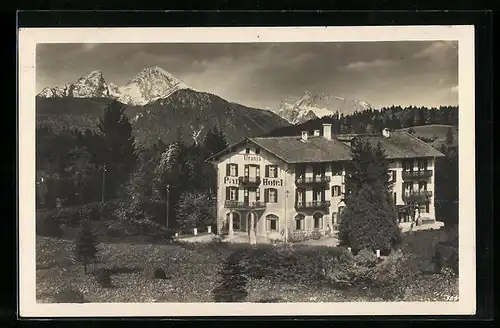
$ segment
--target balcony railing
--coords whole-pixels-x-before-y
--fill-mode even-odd
[[[430,191],[405,191],[402,196],[403,200],[406,202],[427,202],[432,196],[432,192]]]
[[[295,207],[298,210],[309,210],[318,209],[327,210],[330,206],[330,201],[313,201],[311,202],[296,202]]]
[[[402,174],[402,178],[405,180],[423,178],[427,178],[431,177],[433,173],[432,170],[419,170],[415,171],[403,171]]]
[[[248,176],[241,176],[243,177],[239,177],[239,183],[242,185],[251,185],[256,186],[260,185],[261,181],[261,178],[257,176],[256,177]]]
[[[265,208],[267,203],[259,201],[249,202],[242,201],[226,200],[224,204],[225,209],[226,208],[230,208],[251,209]]]
[[[306,177],[302,177],[304,176],[296,178],[296,184],[298,185],[317,184],[325,184],[330,182],[331,181],[331,177],[329,176],[322,176]]]

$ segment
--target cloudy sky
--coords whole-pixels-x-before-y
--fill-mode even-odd
[[[457,43],[445,41],[418,41],[404,42],[391,42],[313,43],[180,44],[38,44],[37,49],[37,89],[74,82],[80,77],[94,70],[102,70],[105,79],[118,85],[123,85],[145,67],[159,66],[168,71],[187,84],[198,90],[216,94],[228,100],[251,106],[263,108],[275,108],[284,97],[299,97],[306,91],[366,101],[377,107],[391,105],[418,105],[433,106],[458,104],[458,54]]]

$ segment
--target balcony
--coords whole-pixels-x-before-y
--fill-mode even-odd
[[[330,182],[332,177],[328,176],[323,176],[305,177],[303,176],[301,177],[296,178],[296,185],[305,185],[322,184],[326,184]]]
[[[405,191],[402,196],[403,200],[408,203],[409,202],[424,203],[429,201],[429,198],[433,197],[432,196],[432,192],[430,191]]]
[[[294,207],[298,210],[322,210],[326,211],[329,209],[330,205],[330,201],[314,201],[310,202],[297,202]]]
[[[257,176],[258,177],[246,176],[242,176],[244,177],[239,177],[239,184],[243,186],[259,186],[261,182],[261,178]]]
[[[262,209],[266,208],[266,204],[267,203],[258,201],[252,202],[238,201],[230,200],[226,200],[224,204],[225,209],[226,208],[233,209]]]
[[[431,171],[433,170],[419,170],[415,171],[404,171],[402,172],[402,176],[403,180],[410,180],[417,179],[428,178],[432,177],[433,172]]]

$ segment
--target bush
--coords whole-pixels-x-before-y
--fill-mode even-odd
[[[72,226],[78,226],[82,220],[100,221],[105,220],[112,220],[116,219],[115,212],[116,208],[120,206],[120,202],[116,200],[112,200],[104,203],[99,202],[86,204],[82,206],[65,207],[55,210],[51,215],[54,220],[62,224],[66,224]]]
[[[68,290],[63,290],[55,294],[54,299],[56,303],[84,303],[85,301],[84,296],[80,291],[71,289],[66,289]]]
[[[228,256],[224,264],[219,273],[219,279],[220,281],[216,288],[212,289],[212,296],[215,302],[240,302],[244,300],[248,294],[246,288],[247,280],[248,280],[247,276],[248,270],[241,264],[245,253],[241,250],[237,250]]]
[[[315,240],[319,240],[322,236],[320,231],[318,230],[313,230],[311,234],[311,238]]]
[[[303,242],[310,239],[311,238],[311,234],[309,232],[305,231],[289,230],[288,237],[288,242],[293,243],[298,243]]]
[[[97,269],[95,273],[96,279],[97,281],[100,286],[105,288],[109,288],[113,287],[111,277],[111,271],[108,269],[102,268],[98,270]]]
[[[154,273],[153,275],[154,279],[167,279],[167,276],[165,270],[161,268],[156,268],[154,269]]]
[[[61,227],[60,222],[57,221],[53,215],[44,215],[37,212],[36,233],[37,235],[61,238],[64,233]]]
[[[401,250],[393,252],[380,263],[376,265],[371,286],[375,288],[382,299],[387,300],[400,300],[405,298],[408,287],[415,279],[418,273],[408,266],[408,258],[403,254]]]
[[[357,256],[348,251],[344,251],[335,261],[332,269],[327,276],[332,283],[341,288],[347,288],[355,286],[363,288],[369,287],[373,279],[375,268],[374,260],[367,254],[369,251],[361,250]]]

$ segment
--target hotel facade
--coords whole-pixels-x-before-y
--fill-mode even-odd
[[[246,138],[208,159],[217,169],[217,234],[222,235],[249,234],[251,244],[258,238],[283,239],[296,232],[323,234],[330,229],[335,230],[339,215],[345,207],[344,199],[345,189],[345,166],[352,159],[350,145],[354,138],[362,138],[375,145],[380,142],[389,162],[389,177],[392,199],[399,210],[399,219],[401,223],[410,221],[413,216],[406,210],[410,204],[417,208],[415,217],[421,220],[435,221],[435,203],[434,199],[435,173],[435,159],[444,155],[426,143],[405,132],[392,132],[386,129],[379,135],[331,135],[331,124],[323,124],[322,130],[315,130],[312,135],[305,131],[299,136]]]

